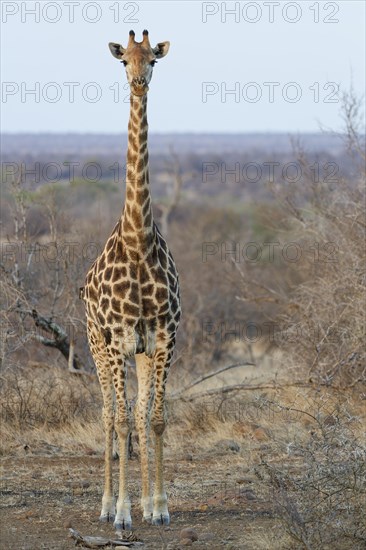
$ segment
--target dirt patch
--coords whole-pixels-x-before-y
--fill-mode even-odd
[[[3,459],[2,505],[2,547],[9,549],[65,549],[74,547],[74,542],[68,538],[68,527],[71,525],[82,533],[90,535],[113,535],[113,526],[98,524],[101,501],[103,474],[103,461],[101,457],[75,458],[27,456],[23,458]],[[273,522],[268,504],[256,492],[253,479],[239,480],[237,457],[226,458],[223,464],[216,456],[209,460],[183,460],[178,463],[169,459],[166,464],[167,489],[170,495],[171,526],[164,528],[152,527],[142,523],[138,502],[140,480],[138,460],[130,461],[132,510],[135,534],[144,542],[144,548],[181,548],[180,533],[183,528],[194,528],[198,535],[198,541],[193,542],[193,546],[205,548],[254,548],[248,544],[253,529],[262,530],[270,529]],[[230,464],[231,460],[233,467],[231,472]]]

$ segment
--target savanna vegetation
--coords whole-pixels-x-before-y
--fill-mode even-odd
[[[364,433],[366,388],[365,313],[365,158],[358,100],[350,93],[343,97],[344,134],[339,137],[347,166],[345,170],[337,157],[308,155],[300,141],[293,144],[292,158],[275,159],[284,165],[292,160],[301,170],[301,178],[277,176],[259,182],[256,194],[243,186],[238,193],[234,175],[227,178],[218,193],[203,182],[200,155],[183,159],[173,150],[165,157],[163,184],[155,202],[156,220],[163,226],[178,267],[182,288],[183,318],[168,388],[170,421],[167,438],[168,478],[173,511],[184,510],[203,536],[193,545],[212,545],[210,515],[225,521],[225,514],[234,509],[246,526],[228,535],[218,530],[219,548],[362,549],[366,542],[366,526],[362,510],[366,495],[366,454]],[[35,185],[20,172],[3,182],[2,196],[1,321],[1,394],[2,456],[5,461],[27,457],[102,457],[103,445],[100,392],[86,339],[83,306],[78,297],[85,272],[100,250],[123,208],[123,183],[108,179],[92,183],[82,179]],[[151,547],[179,548],[167,531]],[[11,473],[6,480],[5,501],[18,491]],[[131,400],[136,392],[133,363],[129,364]],[[96,511],[99,505],[98,487],[88,497]],[[219,164],[228,160],[217,155],[203,160]],[[138,441],[134,440],[133,459],[138,455]],[[220,173],[216,174],[215,185],[219,185]],[[205,531],[205,516],[210,527]]]

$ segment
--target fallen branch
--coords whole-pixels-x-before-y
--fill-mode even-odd
[[[170,397],[172,399],[176,399],[180,397],[184,393],[196,385],[201,383],[206,380],[230,369],[245,366],[257,366],[253,363],[249,362],[242,362],[244,363],[235,364],[227,366],[215,371],[213,371],[199,378],[187,385],[173,393]]]
[[[119,539],[110,539],[103,537],[83,536],[76,530],[72,528],[69,528],[69,537],[75,540],[75,546],[83,545],[84,547],[93,549],[97,548],[101,548],[109,546],[114,547],[118,547],[122,550],[127,550],[132,547],[141,546],[143,542],[135,541],[131,541]]]
[[[263,390],[267,389],[272,390],[276,390],[285,388],[290,387],[308,387],[313,389],[314,385],[308,382],[296,382],[294,383],[282,384],[260,385],[252,386],[254,385],[239,384],[208,390],[204,392],[200,392],[187,397],[183,397],[179,394],[180,395],[175,394],[169,399],[176,400],[181,399],[184,401],[189,402],[212,395],[223,394],[229,393],[235,391],[239,391],[246,390],[250,391],[257,390]]]

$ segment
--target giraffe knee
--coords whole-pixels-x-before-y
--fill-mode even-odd
[[[156,435],[162,435],[165,429],[167,422],[167,418],[165,405],[164,401],[159,403],[155,402],[154,405],[151,418],[151,425]]]
[[[123,439],[127,438],[127,437],[131,430],[128,424],[129,423],[120,424],[122,423],[116,423],[115,426],[115,430],[118,436],[118,438],[123,438]]]
[[[151,423],[154,433],[158,436],[163,434],[165,430],[166,424],[165,420],[163,419],[153,419]]]
[[[127,437],[129,433],[130,433],[132,428],[130,419],[128,415],[124,413],[123,417],[122,415],[118,415],[116,416],[114,424],[115,430],[118,436],[123,438]]]

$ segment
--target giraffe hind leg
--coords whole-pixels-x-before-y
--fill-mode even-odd
[[[142,483],[141,496],[141,506],[143,514],[143,520],[151,524],[153,510],[152,505],[149,459],[149,430],[150,412],[153,389],[153,362],[151,358],[147,357],[145,353],[135,355],[136,361],[136,371],[138,383],[138,396],[135,411],[135,421],[139,438]]]
[[[128,467],[129,436],[131,429],[130,415],[127,402],[126,389],[126,375],[124,359],[120,353],[113,351],[118,349],[118,343],[116,340],[111,346],[109,353],[111,367],[116,398],[115,428],[118,437],[119,451],[119,493],[116,506],[116,514],[114,522],[114,526],[117,532],[131,529],[132,525],[131,514],[131,505],[129,497],[127,483]]]
[[[151,424],[154,432],[155,440],[155,484],[153,500],[153,514],[152,521],[153,525],[169,525],[170,521],[170,517],[168,509],[167,496],[165,491],[163,471],[163,435],[165,430],[166,424],[165,395],[165,386],[172,356],[172,351],[168,348],[164,348],[155,353],[154,363],[155,377],[154,400],[152,410]]]
[[[112,474],[112,458],[114,422],[113,395],[113,391],[112,380],[110,376],[109,364],[107,368],[109,374],[108,381],[108,385],[102,385],[103,401],[103,416],[105,435],[105,483],[104,492],[102,500],[102,508],[100,516],[100,522],[113,522],[115,518],[115,499],[113,495]]]

